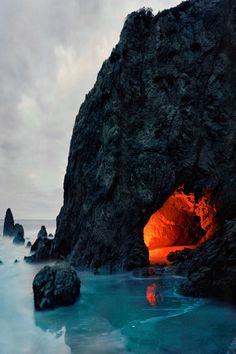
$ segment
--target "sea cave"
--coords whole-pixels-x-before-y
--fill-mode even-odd
[[[169,197],[160,209],[153,213],[144,228],[143,232],[145,245],[147,246],[149,253],[149,260],[151,265],[167,263],[167,253],[175,251],[182,250],[186,247],[191,248],[195,248],[211,238],[217,230],[217,225],[216,208],[212,200],[210,191],[204,190],[197,198],[194,193],[185,193],[183,187],[180,187]]]

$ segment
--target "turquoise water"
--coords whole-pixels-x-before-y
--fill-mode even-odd
[[[35,274],[43,265],[34,265],[26,264],[21,260],[30,251],[23,246],[16,246],[12,244],[12,239],[0,236],[0,259],[4,262],[0,267],[0,354],[63,354],[67,353],[80,354],[122,354],[126,353],[141,354],[189,354],[226,353],[228,346],[236,334],[236,309],[232,307],[208,300],[187,298],[177,295],[175,289],[181,281],[181,277],[163,276],[150,279],[134,277],[131,273],[115,275],[95,275],[89,272],[79,272],[82,283],[81,295],[78,301],[72,306],[45,312],[35,312],[33,304],[32,281]],[[46,225],[49,232],[54,232],[55,224],[51,221],[21,221],[25,227],[26,237],[33,240],[38,230],[42,224]],[[20,261],[14,264],[15,259]]]

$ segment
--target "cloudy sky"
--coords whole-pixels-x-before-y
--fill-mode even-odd
[[[153,8],[154,12],[177,5],[181,0],[39,0],[0,0],[0,128],[0,186],[1,190],[0,201],[0,218],[3,218],[7,207],[11,207],[16,218],[38,218],[55,219],[62,204],[63,196],[63,180],[66,167],[70,140],[75,117],[84,98],[95,82],[97,73],[102,63],[108,56],[119,39],[119,34],[127,14],[144,6]]]

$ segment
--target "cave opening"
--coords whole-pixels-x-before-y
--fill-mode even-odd
[[[153,213],[144,228],[144,240],[149,252],[149,260],[151,265],[167,263],[167,256],[170,252],[184,249],[185,248],[195,248],[213,236],[217,228],[216,208],[214,203],[212,201],[212,193],[206,189],[198,196],[193,193],[186,194],[183,187],[179,187],[166,201],[161,208]]]

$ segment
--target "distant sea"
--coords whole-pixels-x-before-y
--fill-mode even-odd
[[[25,239],[27,240],[34,241],[36,238],[38,232],[43,224],[46,228],[49,235],[49,233],[55,234],[56,224],[56,220],[42,219],[17,219],[16,218],[15,223],[19,223],[23,225],[25,233]],[[0,218],[0,235],[2,235],[3,230],[3,226],[4,220]]]

